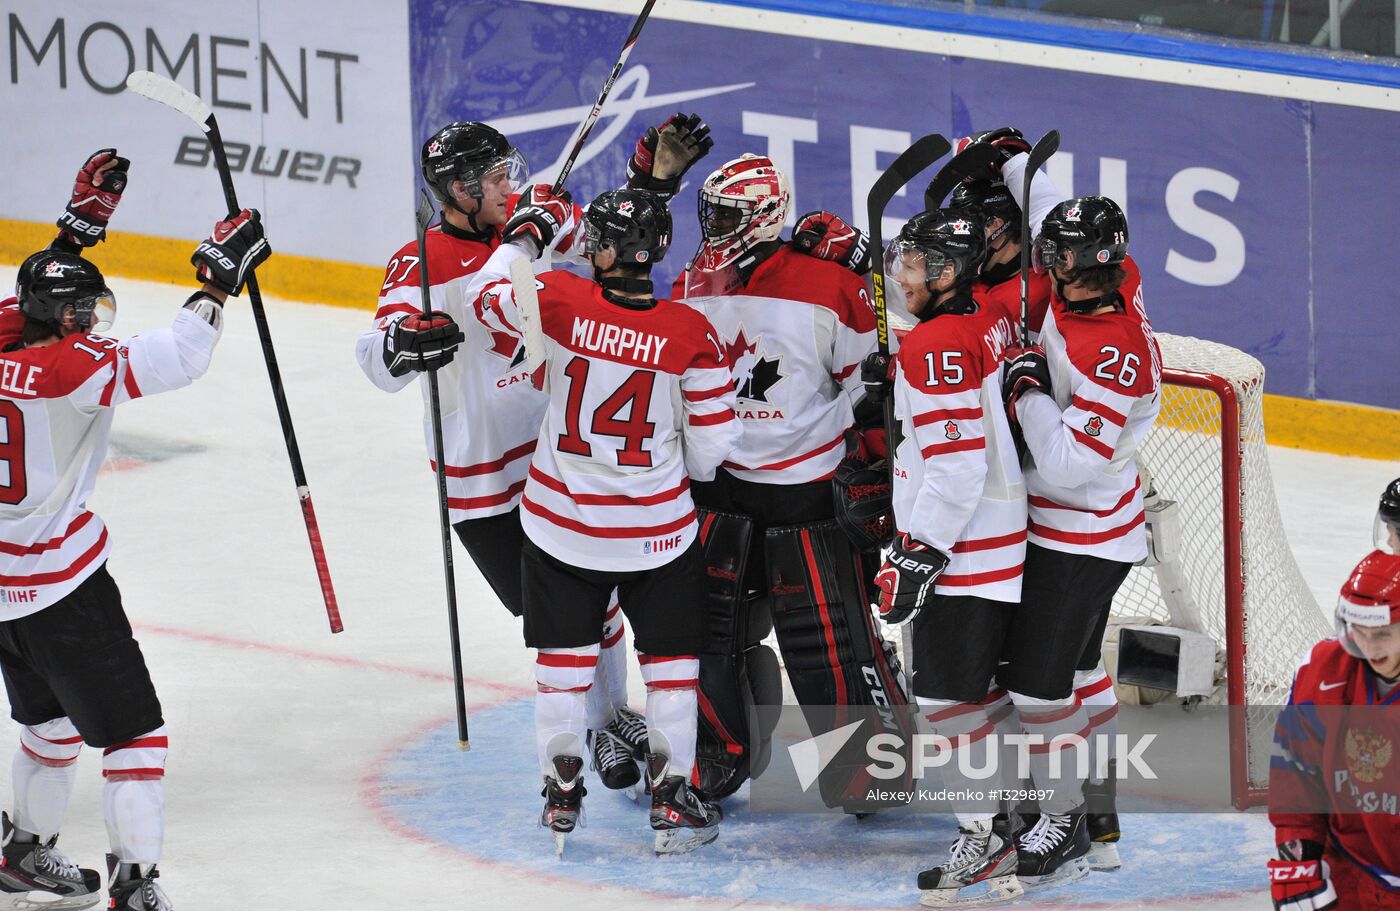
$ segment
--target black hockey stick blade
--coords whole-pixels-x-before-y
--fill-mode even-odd
[[[1038,140],[1029,154],[1024,174],[1021,203],[1021,244],[1020,267],[1021,331],[1022,344],[1027,347],[1030,343],[1029,324],[1029,279],[1031,250],[1029,201],[1031,185],[1035,175],[1059,148],[1060,138],[1058,131],[1052,129]]]
[[[932,211],[943,207],[944,201],[957,186],[975,175],[990,174],[990,167],[999,153],[995,147],[986,143],[972,144],[955,156],[943,167],[929,184],[925,192],[925,210]]]

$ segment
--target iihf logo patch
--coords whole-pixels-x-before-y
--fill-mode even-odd
[[[634,209],[634,202],[630,201],[624,201],[619,204],[617,211],[621,215],[630,217],[633,213]]]
[[[1102,417],[1094,416],[1087,421],[1084,428],[1086,433],[1091,436],[1096,438],[1100,436],[1103,425]]]
[[[970,234],[969,223],[960,219],[953,222],[951,228],[954,234],[963,235]]]
[[[1103,249],[1098,252],[1097,257],[1098,261],[1102,264],[1106,264],[1110,258],[1109,250]]]
[[[427,157],[435,157],[443,153],[442,144],[440,140],[433,140],[429,145],[427,151]]]
[[[637,262],[645,262],[649,260],[649,251],[645,250],[640,250],[634,255]]]
[[[944,424],[945,436],[948,440],[958,440],[962,436],[955,422],[950,420]]]
[[[1065,212],[1064,219],[1067,221],[1079,221],[1081,217],[1081,208],[1077,205],[1071,207]]]

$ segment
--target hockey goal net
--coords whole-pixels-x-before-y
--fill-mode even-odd
[[[1284,704],[1296,662],[1309,646],[1329,633],[1329,628],[1294,559],[1283,528],[1270,471],[1263,418],[1264,367],[1257,359],[1229,346],[1190,337],[1157,334],[1164,358],[1161,417],[1138,453],[1160,497],[1180,503],[1182,537],[1178,577],[1196,606],[1200,631],[1210,634],[1224,651],[1224,702],[1243,707],[1231,719],[1231,792],[1237,807],[1260,803],[1267,787],[1272,715],[1266,707]],[[1113,605],[1115,621],[1140,618],[1174,624],[1155,568],[1134,567]]]

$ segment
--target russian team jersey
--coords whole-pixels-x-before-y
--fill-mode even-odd
[[[670,562],[691,544],[698,529],[689,479],[709,480],[736,443],[742,428],[734,415],[734,384],[714,329],[699,311],[666,299],[643,311],[608,302],[597,284],[570,273],[553,270],[538,277],[538,294],[546,358],[543,381],[550,400],[521,501],[523,530],[538,547],[570,565],[596,570],[630,571],[654,568]],[[510,282],[504,280],[486,287],[479,309],[484,326],[519,337],[519,322]],[[498,256],[522,255],[507,246]]]
[[[973,314],[942,314],[919,324],[905,337],[896,358],[895,409],[903,431],[894,462],[894,508],[897,529],[950,556],[950,563],[935,585],[937,594],[975,596],[1011,603],[1019,602],[1027,534],[1026,488],[1001,396],[1001,363],[1005,349],[1017,339],[1010,319],[997,308],[981,302]]]
[[[1030,541],[1046,548],[1124,562],[1137,562],[1147,556],[1143,492],[1133,456],[1154,423],[1160,408],[1161,355],[1144,309],[1140,273],[1130,257],[1123,263],[1127,276],[1119,289],[1125,305],[1121,311],[1094,316],[1071,314],[1057,297],[1052,303],[1040,337],[1050,368],[1054,400],[1034,392],[1021,397],[1015,407],[1033,462],[1026,471],[1030,511]]]
[[[189,310],[180,310],[172,324],[120,341],[97,335],[71,335],[48,347],[21,348],[22,316],[12,300],[0,305],[0,526],[0,620],[8,621],[34,613],[67,596],[104,563],[111,547],[104,522],[86,507],[99,469],[105,459],[114,406],[142,396],[183,387],[206,372],[220,331]]]
[[[783,247],[755,269],[746,285],[733,294],[687,298],[686,303],[703,310],[718,333],[735,376],[738,416],[743,425],[743,437],[723,467],[740,479],[773,484],[800,484],[830,477],[844,455],[844,433],[854,424],[854,403],[864,394],[858,368],[864,357],[875,350],[875,321],[863,279],[841,266]],[[686,282],[683,274],[676,284],[678,295]]]

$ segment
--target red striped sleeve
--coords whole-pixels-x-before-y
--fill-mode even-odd
[[[683,395],[686,401],[693,402],[698,402],[720,397],[734,390],[732,382],[722,386],[711,389],[694,391],[688,390],[683,390]]]
[[[690,426],[711,426],[725,423],[737,419],[735,414],[730,408],[723,411],[710,414],[689,414],[686,420]]]
[[[1065,543],[1083,545],[1097,544],[1124,536],[1145,522],[1145,513],[1140,512],[1128,522],[1105,531],[1080,533],[1064,531],[1045,526],[1032,520],[1029,527],[1030,532],[1040,537]]]
[[[1119,427],[1126,426],[1126,417],[1104,403],[1085,399],[1075,393],[1072,398],[1072,406],[1100,416]]]
[[[384,319],[390,316],[401,313],[417,313],[421,312],[419,308],[404,302],[384,305],[378,308],[375,315],[376,320]]]
[[[920,450],[922,457],[926,460],[934,456],[958,452],[980,450],[985,449],[986,442],[984,436],[974,438],[966,438],[950,442],[933,444]]]
[[[465,510],[484,508],[501,505],[508,502],[523,491],[526,482],[522,479],[500,493],[476,497],[448,498],[448,509]]]
[[[975,407],[965,408],[939,409],[918,414],[913,419],[914,427],[921,427],[933,423],[950,420],[981,420],[985,413],[980,405]]]
[[[1141,477],[1139,476],[1130,490],[1116,503],[1110,508],[1103,510],[1091,510],[1057,503],[1044,497],[1033,495],[1028,498],[1029,505],[1044,509],[1052,509],[1072,511],[1103,518],[1109,517],[1130,504],[1141,486]]]
[[[1106,460],[1112,461],[1114,450],[1099,440],[1076,428],[1071,428],[1074,438],[1083,445]]]

